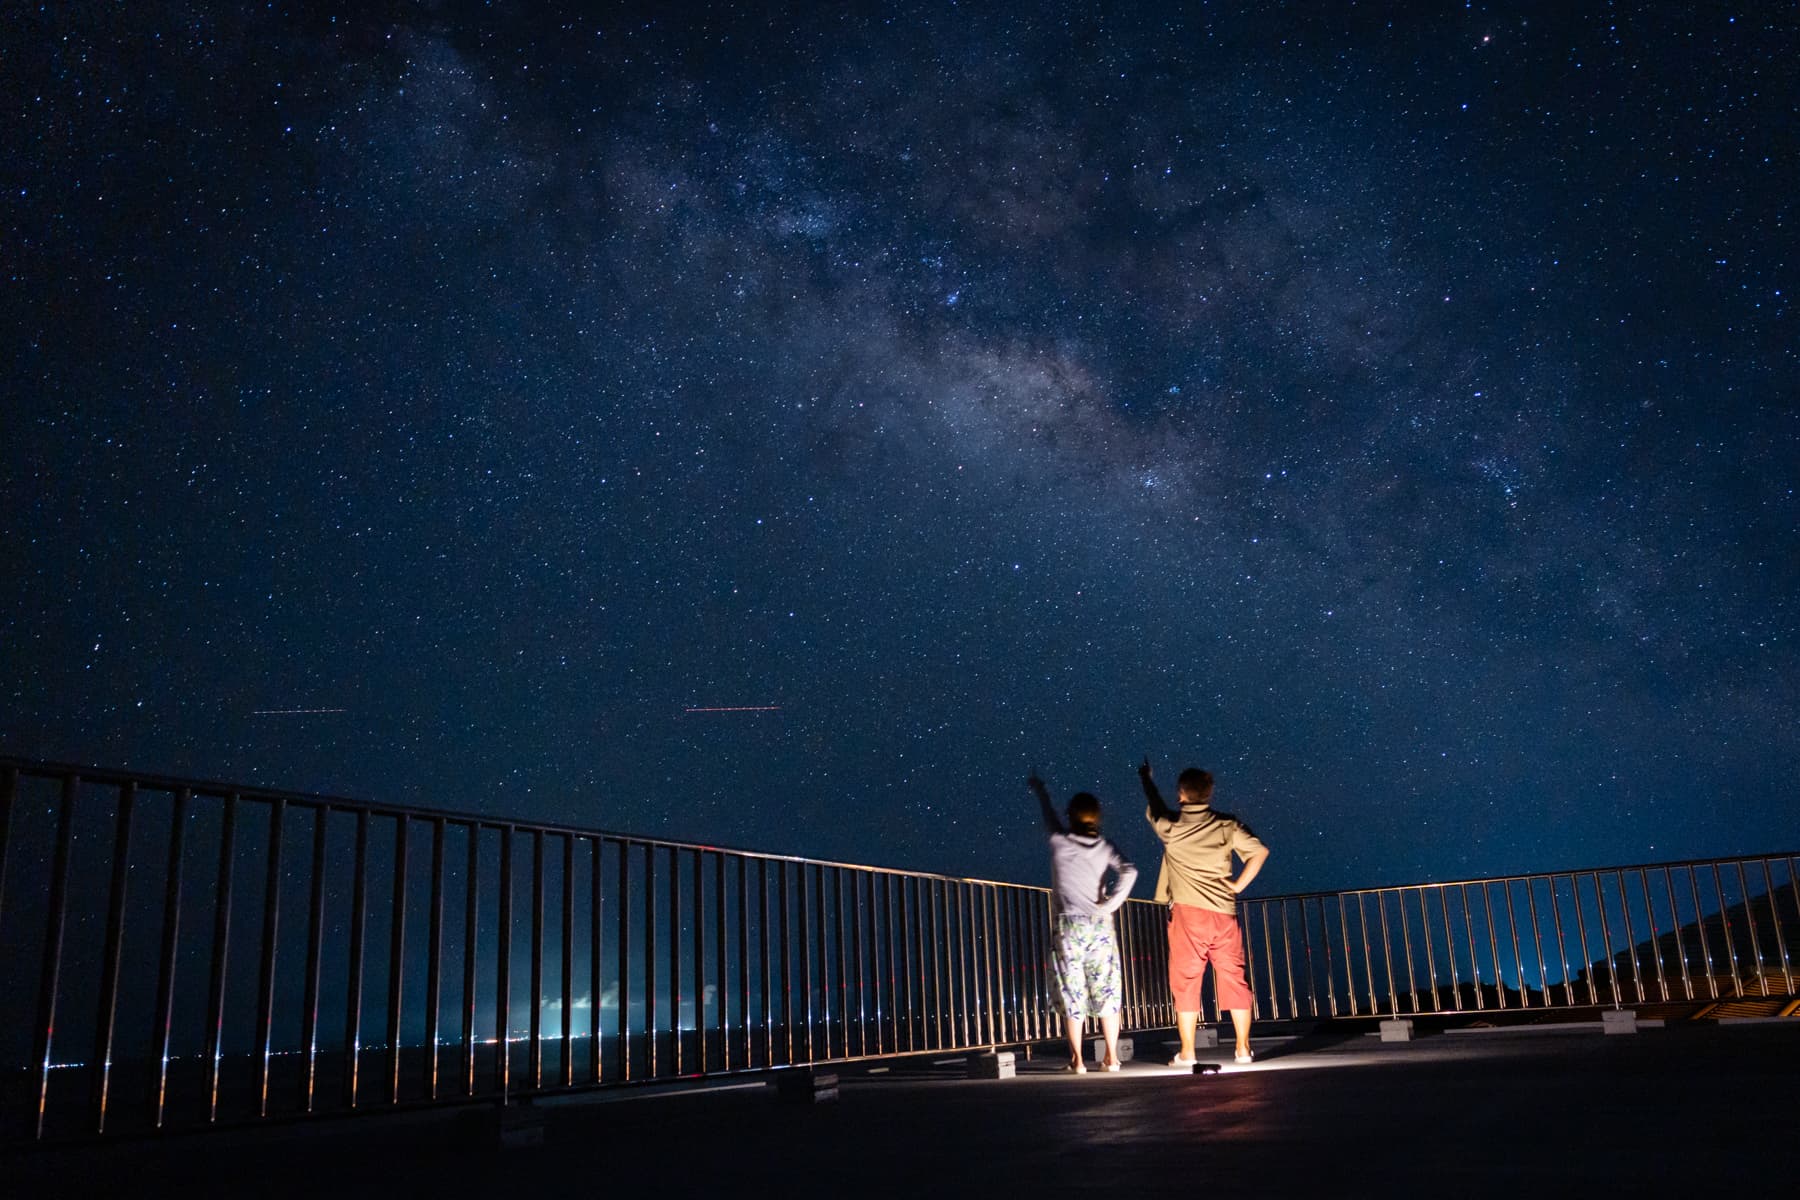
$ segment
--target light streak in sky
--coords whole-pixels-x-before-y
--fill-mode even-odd
[[[780,711],[781,705],[748,705],[744,706],[719,706],[687,707],[683,709],[684,714],[729,713],[740,712],[765,712]]]
[[[251,715],[294,715],[342,713],[348,711],[343,708],[295,708],[288,709],[252,710]]]

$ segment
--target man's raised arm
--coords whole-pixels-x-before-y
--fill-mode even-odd
[[[1147,756],[1137,770],[1147,801],[1146,818],[1153,824],[1158,821],[1173,821],[1179,819],[1179,812],[1170,809],[1162,797],[1154,781],[1151,766]]]

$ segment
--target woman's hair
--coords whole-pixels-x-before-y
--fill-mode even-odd
[[[1099,833],[1101,807],[1099,799],[1090,793],[1081,792],[1074,795],[1069,802],[1067,813],[1071,831],[1078,834],[1093,835]]]

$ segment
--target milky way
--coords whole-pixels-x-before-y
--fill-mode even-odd
[[[1203,764],[1275,853],[1259,887],[1283,891],[1793,848],[1800,755],[1800,374],[1792,312],[1796,21],[1777,5],[1647,15],[1560,5],[1319,15],[1283,6],[1054,8],[1006,17],[941,5],[673,16],[666,5],[582,15],[459,4],[244,12],[149,2],[108,11],[8,10],[7,124],[0,750],[1006,879],[1042,877],[1026,773],[1099,794],[1127,851],[1150,857],[1132,766]]]

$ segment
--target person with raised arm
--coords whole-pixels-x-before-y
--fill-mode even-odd
[[[1118,1040],[1122,1002],[1122,970],[1113,928],[1113,915],[1127,900],[1138,873],[1136,868],[1100,830],[1100,801],[1089,792],[1076,792],[1067,806],[1067,826],[1054,808],[1045,784],[1033,771],[1027,783],[1039,802],[1051,850],[1054,962],[1070,1051],[1069,1071],[1087,1073],[1081,1043],[1084,1024],[1089,1017],[1100,1017],[1106,1050],[1100,1065],[1106,1071],[1119,1071]]]
[[[1178,776],[1179,806],[1171,809],[1160,795],[1147,756],[1138,771],[1147,802],[1146,818],[1165,847],[1155,893],[1156,902],[1169,904],[1168,941],[1169,978],[1178,1020],[1179,1051],[1170,1066],[1193,1067],[1195,1060],[1195,1030],[1201,1007],[1201,984],[1210,961],[1219,1005],[1230,1013],[1235,1033],[1235,1062],[1246,1065],[1253,1061],[1250,1039],[1252,994],[1246,980],[1244,947],[1236,916],[1237,896],[1249,886],[1268,858],[1269,850],[1238,818],[1212,809],[1214,782],[1211,773],[1191,766]],[[1234,877],[1233,855],[1243,864]]]

